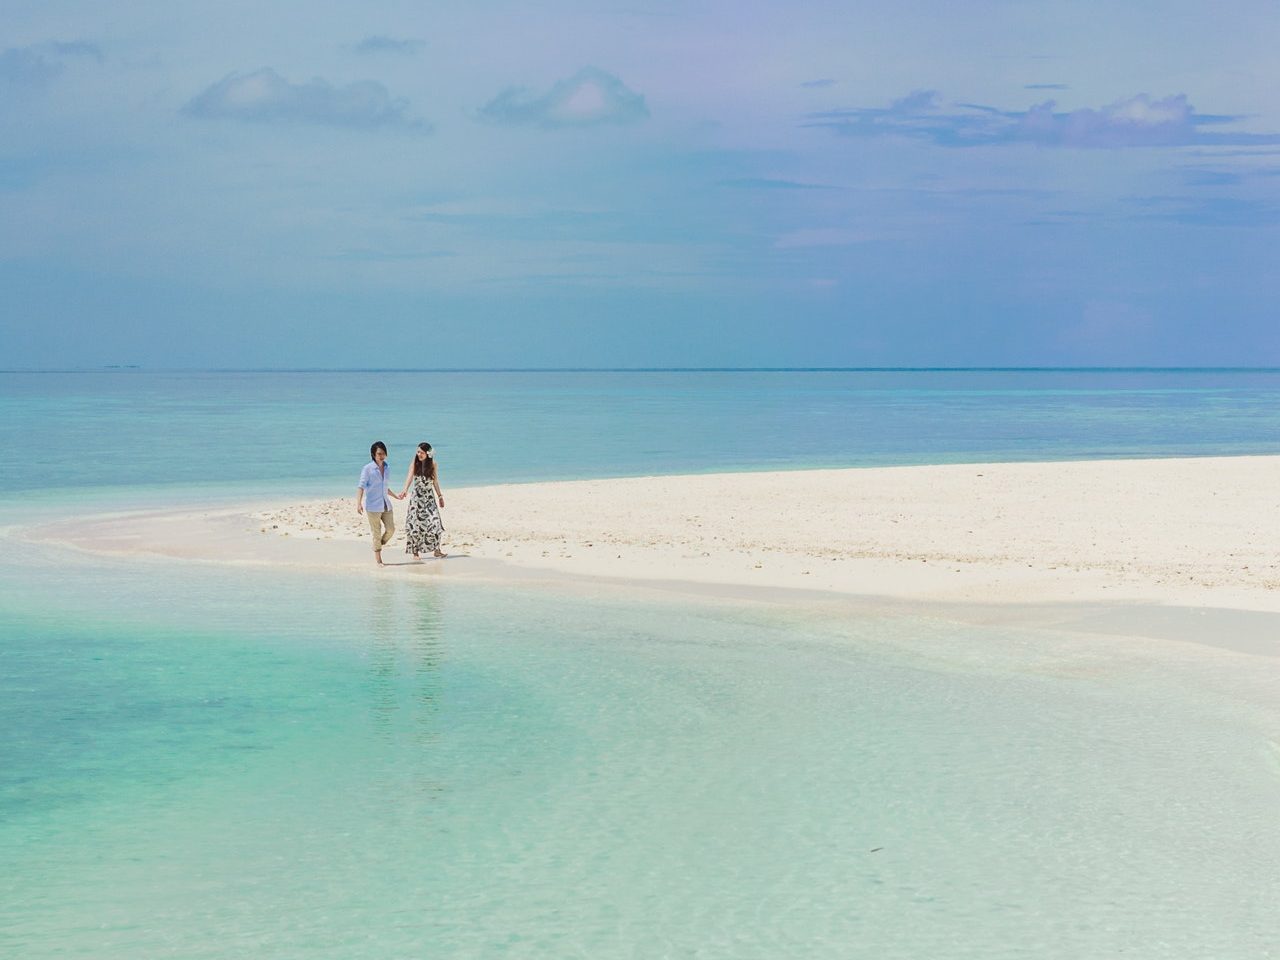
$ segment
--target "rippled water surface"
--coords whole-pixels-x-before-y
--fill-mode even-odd
[[[1262,957],[1280,934],[1273,903],[1280,901],[1280,777],[1262,726],[1237,710],[1152,682],[1143,670],[1105,674],[1004,662],[998,649],[1034,639],[928,621],[813,619],[795,611],[575,599],[462,585],[244,575],[108,563],[81,572],[76,611],[51,608],[61,567],[51,556],[7,577],[0,760],[0,942],[13,957],[778,957]],[[909,652],[963,646],[967,665]]]

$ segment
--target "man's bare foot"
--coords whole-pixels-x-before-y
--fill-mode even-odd
[[[379,551],[374,551],[375,560],[377,565],[385,565],[382,559],[381,552]]]
[[[437,558],[444,558],[448,554],[438,549],[436,549],[433,555]]]

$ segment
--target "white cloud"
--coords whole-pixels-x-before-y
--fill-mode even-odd
[[[320,78],[299,84],[288,81],[269,67],[246,74],[232,74],[212,85],[190,101],[183,110],[187,115],[203,118],[222,118],[253,122],[291,122],[367,128],[382,127],[427,127],[407,116],[407,101],[392,96],[383,85],[374,81],[358,81],[339,88]]]
[[[525,89],[515,88],[506,90],[480,109],[479,114],[483,119],[499,124],[540,126],[547,128],[570,128],[634,122],[647,118],[649,114],[643,96],[629,90],[618,77],[588,66],[570,78],[558,82],[543,96],[532,96]]]
[[[1181,94],[1154,100],[1144,93],[1095,109],[1087,108],[1055,114],[1053,101],[1034,106],[1020,117],[1012,138],[1065,146],[1104,147],[1169,145],[1190,143],[1195,140],[1197,117],[1186,96]]]
[[[1202,128],[1236,122],[1242,117],[1198,113],[1183,93],[1155,99],[1143,93],[1100,107],[1060,111],[1052,99],[1016,112],[973,103],[946,104],[935,90],[918,90],[884,108],[861,107],[812,114],[808,125],[829,128],[842,135],[856,137],[894,136],[928,140],[942,146],[979,146],[1028,143],[1057,147],[1106,148],[1228,144],[1262,145],[1280,142],[1280,134],[1260,134],[1237,132],[1208,132]]]

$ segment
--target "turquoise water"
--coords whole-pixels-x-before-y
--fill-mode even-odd
[[[0,491],[74,490],[76,497],[116,497],[140,487],[159,497],[254,491],[311,493],[351,488],[373,439],[388,442],[393,464],[407,467],[410,450],[421,439],[438,446],[451,482],[470,483],[771,468],[1280,452],[1280,371],[1133,371],[561,373],[0,373]]]
[[[1104,670],[1051,634],[807,610],[562,596],[441,581],[422,583],[93,558],[5,542],[0,577],[0,956],[21,958],[922,957],[1256,958],[1278,955],[1280,767],[1274,714],[1211,693],[1210,673],[1254,669],[1231,656],[1181,673],[1094,643]],[[765,437],[772,465],[991,457],[1034,421],[1058,456],[1268,451],[1272,374],[1096,375],[949,375],[888,389],[786,373],[804,389],[767,393],[768,374],[705,382],[671,375],[565,375],[565,381],[492,374],[410,402],[382,376],[390,404],[360,396],[360,376],[53,375],[43,390],[3,375],[5,450],[35,446],[53,476],[32,478],[26,458],[5,460],[6,515],[30,523],[37,501],[60,510],[233,494],[282,480],[299,488],[343,481],[372,423],[404,447],[436,416],[457,477],[499,480],[626,473],[649,461],[680,469],[723,469],[751,462],[749,439]],[[883,422],[936,425],[894,438]]]
[[[893,642],[977,648],[1013,639],[929,622],[820,621],[785,612],[578,600],[473,587],[277,576],[255,588],[231,573],[104,564],[78,618],[53,613],[42,591],[53,561],[11,576],[24,598],[6,597],[0,838],[6,955],[26,957],[480,957],[495,956],[1262,957],[1274,942],[1280,882],[1280,785],[1262,731],[1240,714],[1134,676],[1082,677],[991,665],[979,672],[905,656]]]

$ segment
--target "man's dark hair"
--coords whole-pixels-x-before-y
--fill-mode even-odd
[[[386,445],[381,441],[375,441],[370,448],[370,459],[372,460],[376,459],[375,454],[380,449],[385,455],[387,451]]]

